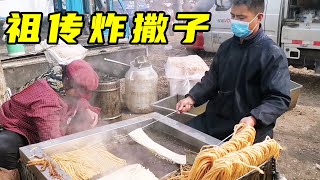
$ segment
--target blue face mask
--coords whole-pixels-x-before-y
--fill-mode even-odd
[[[235,35],[236,36],[240,38],[242,38],[242,39],[247,37],[253,33],[253,31],[258,25],[260,23],[256,23],[258,24],[253,28],[253,30],[251,30],[249,28],[250,24],[257,18],[259,14],[257,14],[255,18],[252,18],[254,19],[250,22],[247,22],[236,20],[231,19],[231,27],[232,31]]]

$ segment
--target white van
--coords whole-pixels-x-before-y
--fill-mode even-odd
[[[320,0],[265,0],[265,18],[262,24],[265,31],[277,44],[283,48],[288,58],[290,64],[297,67],[306,67],[314,69],[320,73]],[[231,29],[230,13],[232,4],[232,0],[216,0],[216,1],[210,11],[212,13],[211,26],[210,32],[198,33],[196,42],[188,48],[197,49],[201,49],[210,52],[216,52],[222,42],[233,36]],[[201,0],[197,2],[202,4]]]

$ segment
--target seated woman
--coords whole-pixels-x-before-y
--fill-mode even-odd
[[[53,68],[47,73],[41,76],[31,83],[27,84],[22,91],[11,97],[11,99],[3,104],[0,109],[0,168],[4,168],[8,170],[16,169],[18,165],[19,155],[19,147],[44,141],[60,137],[66,135],[67,131],[72,132],[71,123],[76,115],[79,114],[86,119],[83,126],[88,126],[87,129],[96,125],[98,119],[99,109],[91,106],[88,101],[91,96],[91,92],[97,89],[99,84],[99,78],[97,74],[89,64],[83,60],[76,60],[66,66],[57,66]]]

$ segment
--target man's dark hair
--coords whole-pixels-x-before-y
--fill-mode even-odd
[[[247,6],[249,10],[255,12],[255,13],[259,13],[264,12],[265,8],[264,0],[233,0],[233,4],[234,6],[243,5]]]

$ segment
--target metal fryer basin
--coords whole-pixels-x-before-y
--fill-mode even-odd
[[[297,104],[301,91],[302,87],[303,87],[302,85],[297,83],[293,81],[291,81],[290,89],[290,93],[291,101],[289,108],[290,110],[295,108]]]
[[[171,113],[172,112],[176,111],[176,108],[175,110],[176,105],[180,100],[184,98],[184,96],[178,95],[173,95],[175,96],[170,96],[160,100],[154,103],[152,106],[154,110],[155,111],[163,115],[166,115]],[[205,112],[207,104],[206,102],[205,104],[201,105],[202,106],[192,108],[188,113],[184,113],[179,115],[174,114],[169,117],[180,122],[184,124],[191,120],[193,118]],[[289,108],[290,110],[296,107],[301,91],[301,90],[303,86],[293,81],[291,81],[290,88],[290,92],[291,102]]]
[[[155,111],[163,115],[166,115],[176,111],[176,105],[180,100],[184,98],[184,96],[178,95],[173,95],[175,96],[170,96],[160,100],[154,103],[152,106],[154,110]],[[200,105],[202,106],[192,108],[188,113],[184,113],[179,115],[175,114],[171,115],[170,118],[178,121],[184,124],[191,120],[193,118],[205,112],[207,104]]]
[[[203,145],[210,144],[218,144],[220,141],[214,138],[169,118],[157,113],[153,113],[120,122],[99,127],[89,130],[40,143],[27,146],[20,148],[20,153],[23,167],[21,173],[23,179],[52,179],[49,174],[48,170],[41,172],[39,166],[34,166],[26,167],[25,164],[29,161],[31,156],[35,154],[40,155],[38,156],[44,155],[50,159],[50,155],[57,153],[69,151],[88,145],[103,142],[107,147],[108,151],[121,158],[126,160],[128,165],[136,163],[139,163],[152,172],[159,178],[160,178],[177,169],[178,166],[167,161],[157,157],[144,147],[136,143],[129,136],[125,136],[131,131],[144,126],[156,120],[157,122],[145,128],[144,130],[148,136],[156,142],[177,153],[182,154],[186,154],[185,151],[189,150],[198,152]],[[58,172],[66,179],[71,179],[71,178],[57,166]],[[30,151],[35,148],[37,150]]]

